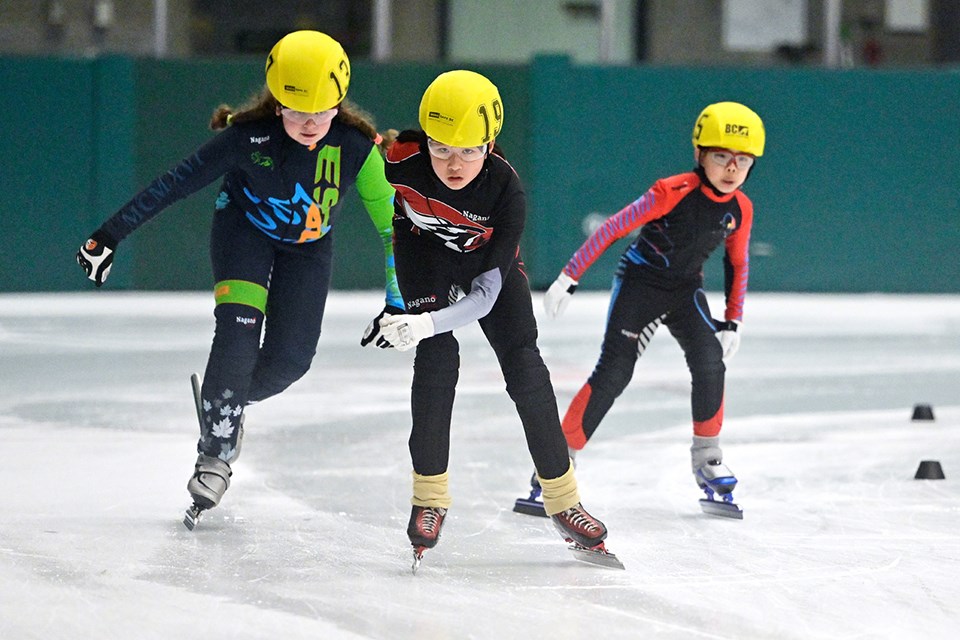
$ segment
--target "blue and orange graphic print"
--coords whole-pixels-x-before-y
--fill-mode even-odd
[[[315,184],[312,195],[298,181],[295,185],[293,196],[287,199],[272,197],[261,199],[244,186],[243,192],[250,203],[257,207],[255,212],[247,211],[246,216],[248,220],[269,237],[283,242],[298,243],[312,242],[322,238],[331,228],[330,219],[331,209],[339,202],[340,183],[340,147],[325,146],[318,154],[315,177]],[[303,226],[301,233],[296,238],[289,234],[290,229]]]

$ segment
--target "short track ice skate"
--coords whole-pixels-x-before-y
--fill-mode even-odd
[[[626,569],[617,556],[607,550],[604,543],[607,533],[605,525],[591,515],[578,503],[566,511],[550,516],[555,528],[570,546],[568,548],[577,560],[611,568]]]
[[[573,555],[575,559],[585,562],[609,568],[625,569],[625,567],[615,554],[610,553],[602,542],[598,545],[591,548],[584,547],[575,543],[571,544],[568,548]]]
[[[700,488],[705,492],[707,497],[699,500],[703,512],[712,515],[736,519],[743,519],[743,510],[734,502],[732,492],[738,481],[730,470],[719,460],[710,460],[696,471],[695,477]],[[718,494],[721,500],[715,499]]]
[[[199,522],[204,511],[217,506],[225,491],[229,488],[232,471],[229,464],[217,458],[200,454],[197,459],[194,473],[188,483],[187,488],[193,500],[193,504],[186,510],[183,521],[184,526],[192,532]],[[195,372],[191,377],[191,384],[198,420],[202,431],[203,413],[201,394],[201,386],[199,377]]]
[[[189,481],[187,487],[194,503],[187,509],[183,522],[186,527],[192,531],[199,522],[202,512],[216,506],[229,486],[232,473],[230,465],[220,459],[200,454],[196,461],[194,474]]]
[[[513,511],[518,513],[542,517],[547,517],[543,502],[540,498],[542,489],[537,477],[536,472],[534,472],[531,477],[530,481],[531,489],[529,497],[516,499]]]
[[[420,565],[425,551],[436,546],[447,511],[444,507],[425,507],[413,505],[407,532],[413,548],[413,555],[412,572],[416,573]]]

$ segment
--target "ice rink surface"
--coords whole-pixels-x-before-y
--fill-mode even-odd
[[[729,363],[722,439],[726,461],[741,480],[735,495],[745,514],[742,522],[703,515],[689,467],[689,379],[680,350],[665,330],[656,335],[626,391],[577,461],[583,504],[609,526],[608,547],[627,565],[624,572],[576,562],[546,519],[512,513],[514,499],[525,494],[532,464],[494,357],[476,326],[459,331],[462,365],[452,432],[450,480],[454,502],[439,543],[414,576],[406,533],[411,485],[407,447],[412,354],[358,347],[359,336],[383,303],[375,293],[332,292],[313,369],[285,394],[248,408],[244,448],[223,503],[190,532],[181,524],[198,431],[187,378],[204,368],[213,328],[212,295],[97,292],[0,296],[0,639],[288,639],[742,638],[956,638],[960,613],[960,296],[749,294],[740,353]],[[598,353],[608,296],[581,291],[559,322],[539,317],[542,351],[552,374],[562,412],[590,372]],[[914,480],[920,461],[939,460],[946,480]],[[935,421],[911,421],[917,403],[932,404]],[[715,316],[721,315],[720,298],[711,296]]]

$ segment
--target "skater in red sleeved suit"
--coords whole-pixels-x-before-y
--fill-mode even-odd
[[[697,119],[692,138],[697,166],[693,171],[658,180],[645,194],[605,221],[574,254],[543,298],[547,315],[556,318],[564,309],[582,275],[609,246],[638,228],[641,232],[621,256],[615,275],[601,355],[591,375],[572,401],[561,424],[572,454],[584,447],[615,400],[630,382],[636,362],[661,322],[682,347],[692,379],[693,444],[691,448],[692,470],[698,484],[711,499],[715,492],[731,503],[736,477],[723,463],[719,440],[723,417],[725,361],[737,351],[749,269],[748,248],[754,205],[740,189],[764,149],[765,131],[760,117],[741,103],[723,102],[707,106]],[[726,309],[723,322],[712,319],[703,288],[702,268],[709,255],[722,243],[724,251]]]

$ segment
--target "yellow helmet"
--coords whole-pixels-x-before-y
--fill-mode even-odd
[[[719,147],[751,154],[757,157],[763,156],[765,141],[765,130],[761,118],[753,111],[740,103],[730,102],[721,102],[707,106],[700,114],[693,129],[692,140],[694,147]]]
[[[439,75],[428,87],[423,95],[419,110],[419,121],[422,128],[429,137],[446,145],[457,147],[474,147],[486,144],[499,134],[503,121],[503,107],[497,87],[483,75],[467,70],[454,70]]]
[[[284,106],[294,110],[312,113],[331,109],[340,103],[346,95],[350,78],[350,67],[349,60],[341,45],[328,35],[316,31],[302,30],[287,34],[276,43],[267,58],[265,67],[266,83],[274,98]]]

